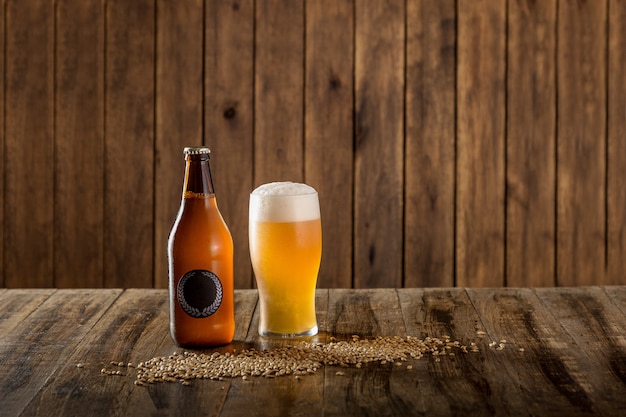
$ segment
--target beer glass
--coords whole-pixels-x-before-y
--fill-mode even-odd
[[[315,335],[318,330],[315,313],[315,291],[322,250],[322,237],[320,211],[317,191],[308,185],[288,182],[275,182],[262,185],[254,190],[250,195],[249,214],[249,237],[250,255],[259,294],[260,316],[258,331],[260,335],[272,337],[299,337]]]

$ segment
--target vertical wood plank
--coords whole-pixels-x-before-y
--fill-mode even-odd
[[[372,1],[356,3],[355,62],[355,137],[354,258],[354,288],[379,287],[402,287],[403,214],[404,88],[404,64],[405,8],[404,1],[394,0],[385,3]]]
[[[54,263],[56,287],[101,287],[103,283],[103,207],[104,162],[102,157],[104,148],[104,4],[102,0],[59,0],[56,7],[57,27],[55,86],[55,142],[54,209],[55,213],[54,232]]]
[[[504,248],[505,236],[504,201],[505,179],[504,174],[505,146],[505,40],[506,2],[489,0],[472,1],[459,0],[458,6],[457,131],[457,227],[456,240],[457,244],[456,281],[457,286],[502,286],[504,282]]]
[[[53,285],[53,212],[54,144],[53,139],[54,67],[54,3],[44,0],[26,2],[11,0],[6,4],[6,26],[5,111],[4,200],[4,263],[5,285],[9,287],[49,287]]]
[[[583,1],[559,1],[558,13],[557,80],[558,84],[557,183],[557,284],[568,286],[577,285],[602,284],[605,280],[606,162],[606,32],[607,14],[605,1]]]
[[[556,0],[538,2],[525,0],[509,2],[508,17],[507,116],[507,175],[506,215],[507,227],[506,244],[507,286],[551,286],[555,284],[555,244],[556,136],[556,85],[555,81],[556,15]]]
[[[107,1],[106,55],[105,184],[105,264],[104,269],[105,287],[151,287],[153,283],[153,225],[154,179],[153,175],[154,131],[154,76],[155,0],[142,0],[130,2],[119,0]]]
[[[253,187],[253,167],[254,151],[253,132],[254,114],[253,110],[254,50],[254,2],[250,0],[227,1],[211,0],[206,3],[204,98],[205,102],[205,124],[204,141],[212,150],[211,168],[219,208],[232,233],[235,250],[235,288],[252,288],[252,275],[248,245],[248,211],[249,195]],[[273,129],[279,129],[284,121],[265,114],[272,119]]]
[[[352,253],[353,157],[353,102],[354,62],[353,58],[354,34],[354,0],[323,0],[306,2],[305,123],[305,181],[318,191],[321,209],[323,233],[323,255],[318,281],[318,288],[350,288],[352,284]]]
[[[456,34],[456,1],[411,0],[407,2],[406,91],[406,167],[404,245],[405,287],[421,287],[430,286],[449,287],[454,285],[454,224],[455,116]]]
[[[187,0],[176,2],[157,0],[157,27],[156,40],[157,44],[156,77],[155,185],[154,266],[154,285],[158,288],[166,288],[168,284],[167,243],[169,233],[181,202],[185,163],[182,151],[185,146],[198,146],[202,144],[203,56],[203,0]]]
[[[626,152],[626,81],[624,75],[626,64],[626,3],[622,1],[611,0],[609,4],[608,21],[609,28],[608,71],[608,161],[607,177],[608,225],[607,284],[626,284]]]
[[[273,181],[303,181],[303,116],[304,0],[268,0],[256,2],[255,76],[254,125],[254,186]]]

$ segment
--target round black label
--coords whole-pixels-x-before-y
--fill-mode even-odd
[[[177,289],[177,295],[179,303],[184,312],[192,317],[197,318],[205,318],[210,316],[216,312],[220,306],[222,301],[223,293],[222,285],[217,275],[210,271],[204,270],[192,270],[183,275],[178,284]]]

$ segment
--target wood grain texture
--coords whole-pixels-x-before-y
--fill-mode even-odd
[[[414,376],[396,368],[395,362],[379,366],[371,366],[366,364],[361,368],[341,368],[342,375],[337,375],[337,368],[328,366],[324,368],[324,392],[323,415],[360,415],[365,410],[380,410],[377,412],[389,415],[412,415],[415,406],[410,395],[403,395],[404,391],[415,385]],[[350,340],[353,335],[371,339],[380,336],[406,336],[404,321],[397,294],[394,289],[367,290],[343,290],[339,289],[329,292],[328,311],[328,331],[338,340]]]
[[[204,143],[212,149],[211,169],[219,208],[232,234],[235,248],[235,266],[234,275],[236,288],[251,288],[253,283],[248,244],[248,212],[249,194],[253,188],[253,178],[254,142],[253,138],[254,114],[253,106],[254,92],[254,2],[250,0],[238,1],[210,1],[205,3],[205,60],[204,83],[205,120]],[[282,122],[275,118],[273,128],[278,129]]]
[[[105,287],[149,287],[153,286],[154,232],[153,228],[154,196],[154,122],[155,8],[154,0],[127,1],[113,0],[107,2],[106,30],[105,143],[105,202],[104,271]]]
[[[411,0],[407,2],[406,89],[405,177],[404,244],[404,287],[454,286],[454,261],[455,147],[456,23],[456,1]]]
[[[254,90],[254,186],[273,181],[291,181],[302,182],[304,162],[303,149],[303,125],[304,35],[304,0],[268,0],[256,3]]]
[[[22,321],[32,313],[47,299],[57,290],[51,289],[25,289],[23,290],[15,290],[7,293],[6,290],[0,293],[0,334],[7,334],[16,327],[22,325]]]
[[[137,364],[142,361],[183,351],[174,345],[168,331],[168,303],[166,290],[0,290],[0,329],[4,329],[0,355],[6,377],[0,385],[4,414],[30,416],[49,415],[140,416],[163,415],[264,416],[287,415],[360,415],[585,416],[621,415],[626,403],[623,392],[626,381],[626,324],[626,287],[471,289],[452,288],[370,289],[323,289],[315,293],[320,334],[309,341],[327,343],[334,339],[351,340],[353,333],[371,339],[379,336],[448,337],[470,347],[474,342],[479,351],[464,353],[452,348],[447,355],[430,355],[397,363],[371,363],[358,367],[325,366],[314,374],[295,378],[289,376],[273,378],[256,377],[215,380],[192,380],[190,386],[174,383],[159,383],[141,387],[134,385],[135,369],[111,365],[111,361]],[[243,348],[272,349],[295,342],[259,337],[254,324],[258,322],[256,290],[236,290],[235,297],[237,328],[234,343],[205,352],[235,353]],[[100,369],[121,370],[123,375],[109,376],[101,374]],[[489,346],[503,341],[504,349]]]
[[[119,290],[96,291],[90,290],[75,290],[70,297],[63,289],[54,293],[31,314],[23,318],[22,322],[5,335],[5,343],[0,344],[0,355],[6,377],[0,383],[0,390],[3,394],[3,412],[7,415],[19,415],[35,395],[40,392],[49,376],[68,359],[68,355],[76,345],[88,332],[120,293]],[[47,414],[54,408],[46,408]],[[64,316],[64,320],[57,319]]]
[[[626,217],[626,139],[626,86],[623,71],[626,66],[626,4],[621,1],[610,0],[608,8],[608,29],[609,44],[608,55],[608,105],[607,184],[607,276],[606,280],[607,284],[626,284]]]
[[[537,294],[573,340],[576,346],[570,346],[571,354],[577,365],[585,383],[581,385],[592,403],[590,408],[599,414],[610,414],[615,407],[626,409],[626,397],[610,388],[617,386],[624,386],[626,382],[626,347],[621,343],[626,337],[625,315],[611,301],[603,289],[596,287],[581,288],[576,294],[569,292],[557,292],[552,289],[545,289]],[[594,389],[585,389],[585,385],[592,385]],[[580,346],[584,346],[584,356],[582,352]],[[575,369],[573,376],[578,377]]]
[[[402,287],[403,253],[403,167],[404,133],[404,63],[405,9],[403,0],[385,2],[359,2],[355,4],[355,112],[354,118],[355,139],[354,218],[354,288],[387,287]]]
[[[159,288],[166,288],[168,283],[167,244],[169,234],[181,203],[185,164],[183,150],[185,146],[198,146],[202,145],[203,119],[203,19],[203,2],[199,0],[188,0],[175,2],[159,0],[156,4],[156,46],[158,53],[156,61],[156,121],[155,143],[154,246],[154,287]]]
[[[607,294],[611,299],[616,306],[621,310],[623,314],[626,314],[626,288],[623,286],[610,286],[608,287],[604,287],[604,289]]]
[[[471,288],[468,292],[486,330],[496,343],[506,339],[505,348],[497,353],[495,361],[491,361],[509,376],[520,391],[515,395],[520,395],[528,415],[584,415],[591,414],[604,415],[595,407],[596,395],[592,378],[602,373],[594,369],[584,352],[586,347],[578,346],[560,325],[558,317],[551,316],[554,309],[544,307],[531,289],[508,289],[492,294]],[[522,353],[519,348],[525,349]]]
[[[465,354],[456,349],[449,350],[448,354],[438,359],[426,357],[414,362],[425,415],[439,414],[444,415],[489,415],[498,414],[497,410],[524,410],[526,405],[520,397],[518,390],[513,381],[502,367],[497,364],[499,352],[489,348],[487,344],[500,335],[482,334],[478,332],[486,332],[482,320],[465,290],[459,288],[423,289],[404,289],[398,290],[408,334],[419,338],[432,337],[443,338],[447,336],[454,341],[459,341],[465,345],[476,344],[479,349],[479,353],[472,352]]]
[[[156,348],[165,337],[169,338],[167,330],[167,297],[165,291],[159,290],[138,291],[130,290],[125,292],[116,299],[113,307],[107,310],[102,307],[100,314],[105,313],[98,322],[98,331],[92,331],[83,336],[72,351],[67,351],[59,360],[59,366],[50,379],[31,401],[25,403],[25,415],[41,414],[53,409],[59,415],[94,415],[104,408],[112,406],[128,408],[128,413],[135,415],[133,406],[139,401],[134,395],[145,401],[149,401],[149,392],[137,389],[133,384],[134,370],[110,365],[112,361],[137,364],[153,355]],[[125,376],[107,377],[99,372],[103,368],[124,371]],[[73,308],[77,308],[81,303],[77,301],[67,303]]]
[[[56,3],[56,37],[54,121],[55,150],[54,167],[54,254],[55,286],[59,288],[78,287],[102,287],[104,282],[103,276],[104,206],[104,161],[102,157],[104,147],[104,2],[100,0],[63,0]]]
[[[319,195],[323,233],[323,253],[317,288],[348,288],[352,286],[353,141],[353,103],[354,63],[353,55],[354,35],[354,0],[349,0],[306,1],[305,124],[305,167],[304,172],[305,182],[315,188]]]
[[[460,0],[458,6],[457,128],[456,219],[456,286],[500,286],[504,285],[505,199],[505,64],[506,60],[505,41],[506,1],[473,1]]]
[[[4,217],[4,200],[5,158],[5,122],[5,91],[6,83],[3,82],[0,86],[0,161],[2,161],[2,166],[0,169],[0,195],[4,199],[0,205],[0,286],[5,287],[4,276]],[[0,30],[2,41],[0,47],[0,79],[5,80],[5,58],[6,34],[5,30],[6,16],[5,0],[0,1]]]
[[[54,83],[54,4],[44,0],[27,2],[6,0],[5,77],[4,115],[5,119],[4,174],[4,186],[3,211],[4,215],[3,242],[4,284],[8,287],[50,287],[54,285],[53,268],[53,257],[54,139],[53,135]]]
[[[557,284],[563,286],[601,284],[605,282],[606,238],[606,78],[607,52],[606,26],[607,18],[606,1],[589,2],[565,1],[559,3],[558,11],[557,80],[558,99],[557,202]]]
[[[229,0],[139,1],[101,0],[0,0],[0,135],[0,287],[166,287],[166,239],[180,201],[183,170],[182,146],[204,143],[213,149],[212,165],[219,204],[235,241],[235,282],[238,289],[255,287],[249,260],[247,232],[248,191],[268,180],[308,181],[320,191],[324,247],[318,287],[368,287],[609,285],[624,283],[626,242],[625,146],[626,116],[624,3],[616,0],[401,0],[379,1]]]
[[[555,261],[556,257],[556,221],[555,217],[556,201],[556,89],[555,76],[556,59],[556,1],[521,1],[509,3],[508,12],[507,104],[506,199],[506,285],[511,286],[554,286],[556,277]]]

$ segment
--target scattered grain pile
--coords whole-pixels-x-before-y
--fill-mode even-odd
[[[231,353],[201,353],[184,351],[165,357],[156,357],[136,365],[137,377],[135,384],[140,385],[159,382],[181,382],[187,386],[192,379],[221,379],[227,377],[241,377],[246,380],[249,376],[274,377],[293,375],[296,379],[303,375],[314,373],[324,365],[359,368],[369,362],[392,363],[399,367],[409,359],[418,359],[427,354],[437,356],[446,355],[453,356],[455,351],[466,353],[479,351],[474,343],[469,348],[447,337],[418,339],[413,337],[380,337],[369,340],[354,336],[348,341],[337,341],[332,338],[330,343],[315,343],[303,342],[269,351],[259,351],[252,349]],[[107,374],[112,375],[109,371],[103,370]],[[406,369],[412,369],[410,364]]]

